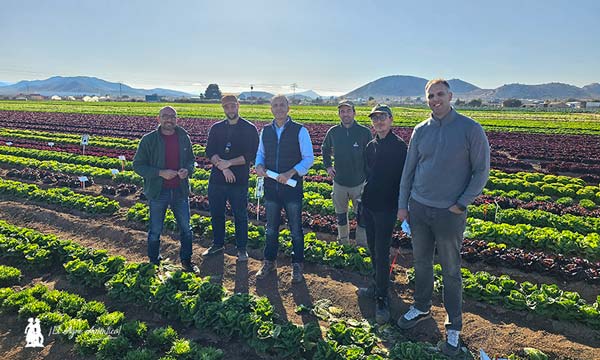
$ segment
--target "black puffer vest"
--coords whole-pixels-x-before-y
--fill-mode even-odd
[[[275,124],[270,124],[263,129],[262,136],[265,158],[265,166],[267,170],[271,170],[277,173],[285,172],[289,170],[299,163],[302,159],[298,137],[302,125],[291,120],[291,119],[285,123],[279,142],[277,138],[277,134],[274,128]],[[298,182],[295,188],[287,185],[281,184],[274,180],[269,178],[265,178],[265,196],[266,200],[302,200],[303,194],[303,190],[302,177],[296,174],[292,178]]]

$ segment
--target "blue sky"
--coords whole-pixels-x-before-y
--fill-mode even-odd
[[[196,93],[203,91],[209,83],[218,83],[223,91],[244,91],[254,84],[254,89],[275,92],[291,92],[289,84],[296,83],[299,90],[312,89],[322,94],[342,94],[384,75],[412,75],[427,78],[439,77],[459,78],[484,88],[493,88],[510,83],[536,84],[556,81],[581,86],[600,81],[600,1],[529,1],[525,0],[489,1],[357,1],[353,0],[251,1],[129,1],[125,0],[79,1],[3,0],[0,9],[0,81],[11,81],[41,79],[56,75],[89,75],[142,88],[165,87]]]

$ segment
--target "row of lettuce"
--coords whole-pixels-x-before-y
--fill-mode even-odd
[[[529,172],[508,173],[497,170],[491,170],[489,179],[486,189],[496,195],[504,195],[509,192],[522,199],[548,201],[558,197],[562,202],[587,200],[582,205],[592,207],[600,203],[600,187],[596,185],[587,185],[582,179],[571,177]],[[39,161],[32,164],[41,167],[56,166],[56,163],[63,164],[82,165],[82,167],[68,168],[67,170],[79,175],[96,176],[107,178],[112,177],[111,169],[131,170],[131,162],[108,157],[85,156],[71,153],[4,146],[0,146],[0,155],[9,156],[5,159],[0,158],[0,163],[7,162],[16,163],[25,159],[34,159]],[[315,163],[309,172],[308,176],[327,176],[321,158],[317,157]],[[129,174],[118,180],[140,183],[139,177],[133,174]],[[199,169],[198,174],[194,175],[196,179],[208,179],[208,169]],[[133,140],[121,139],[116,139],[130,142]],[[330,191],[323,195],[328,195]]]

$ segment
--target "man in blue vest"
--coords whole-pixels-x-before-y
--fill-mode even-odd
[[[311,140],[307,129],[289,117],[289,100],[283,95],[277,95],[271,99],[271,109],[274,119],[272,123],[264,127],[260,135],[258,149],[255,162],[257,175],[265,178],[264,187],[267,222],[266,227],[266,243],[264,251],[264,261],[262,267],[257,274],[258,279],[264,278],[276,269],[279,229],[281,221],[281,209],[285,209],[286,214],[291,233],[293,250],[292,259],[292,283],[298,283],[303,281],[302,266],[304,259],[304,243],[302,227],[302,212],[303,190],[302,176],[306,174],[314,161],[313,149]]]

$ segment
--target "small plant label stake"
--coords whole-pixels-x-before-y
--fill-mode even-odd
[[[8,141],[4,143],[8,146],[12,146],[14,144],[12,142]]]
[[[53,147],[55,143],[53,142],[48,142],[48,146]]]
[[[89,134],[83,134],[81,140],[81,144],[83,148],[83,155],[85,155],[85,146],[88,145],[89,141]]]
[[[86,176],[82,176],[78,177],[78,178],[81,183],[82,189],[86,190],[85,189],[85,182],[88,181],[88,177]]]
[[[256,209],[257,215],[257,220],[259,220],[260,210],[260,198],[263,196],[264,192],[264,177],[258,177],[255,189],[255,197],[257,200],[257,211]]]
[[[126,159],[124,155],[120,155],[119,154],[118,159],[121,160],[122,170],[123,171],[124,171],[125,163]]]
[[[110,169],[113,179],[115,178],[115,177],[119,172],[119,170],[117,169]]]

